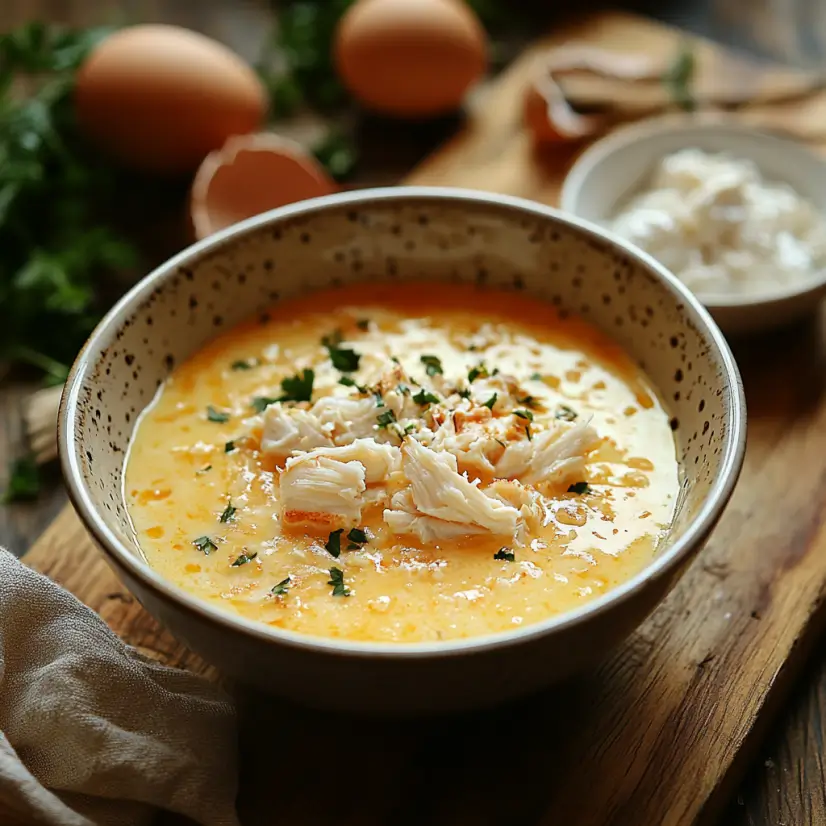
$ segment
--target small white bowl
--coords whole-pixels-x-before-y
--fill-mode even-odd
[[[766,180],[786,183],[826,214],[826,161],[793,139],[763,132],[719,118],[699,118],[695,116],[670,116],[641,122],[618,130],[596,142],[580,156],[565,179],[561,195],[561,209],[605,227],[624,202],[643,187],[661,158],[680,149],[695,148],[710,152],[725,152],[754,161]],[[732,335],[754,333],[787,324],[815,311],[826,292],[826,274],[824,270],[802,284],[754,296],[697,295],[723,330]]]

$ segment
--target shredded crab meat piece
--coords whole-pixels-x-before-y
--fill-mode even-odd
[[[321,399],[314,404],[311,410],[324,427],[329,428],[332,433],[332,440],[337,445],[346,445],[357,439],[375,436],[378,417],[383,409],[377,406],[374,396],[362,398],[348,398],[337,396],[329,396]]]
[[[488,407],[474,407],[466,406],[447,416],[427,443],[431,449],[445,451],[453,455],[463,466],[488,473],[493,473],[495,462],[504,450],[502,443],[507,437],[508,421],[494,418]]]
[[[325,431],[319,419],[312,412],[299,408],[287,408],[279,402],[269,406],[263,414],[263,428],[261,440],[261,448],[264,453],[280,458],[285,458],[298,451],[307,451],[333,443],[330,437]]]
[[[358,462],[364,467],[364,476],[366,484],[374,484],[386,482],[390,476],[401,469],[401,452],[399,448],[389,444],[381,444],[370,438],[360,438],[345,446],[322,447],[303,454],[302,458],[310,459],[318,457],[323,457],[340,462]]]
[[[340,462],[325,456],[315,456],[306,454],[288,459],[280,478],[281,523],[290,527],[298,526],[330,529],[357,525],[360,520],[366,486],[364,465],[358,461]]]
[[[448,453],[438,453],[413,440],[406,440],[402,449],[404,473],[409,482],[414,505],[421,514],[448,521],[478,526],[492,533],[512,535],[516,529],[519,518],[518,510],[486,495],[480,488],[458,473],[456,458]]]
[[[545,516],[545,509],[542,503],[542,496],[536,491],[526,487],[518,481],[512,480],[495,480],[486,490],[487,494],[493,496],[518,509],[522,520],[517,530],[516,538],[517,544],[523,545],[527,544],[531,537],[543,524]]]
[[[424,542],[435,542],[456,538],[462,536],[486,533],[485,529],[479,526],[466,523],[451,522],[421,514],[417,509],[413,501],[411,492],[409,488],[395,494],[391,500],[391,508],[384,511],[384,521],[394,534],[415,534]]]
[[[599,436],[588,419],[568,426],[560,425],[554,428],[536,433],[531,441],[526,440],[509,443],[495,467],[497,477],[508,478],[519,477],[520,481],[526,484],[561,482],[582,473],[588,455],[600,442]]]

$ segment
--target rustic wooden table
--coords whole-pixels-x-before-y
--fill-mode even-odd
[[[816,659],[765,743],[762,758],[756,762],[721,822],[725,824],[771,826],[826,823],[826,770],[824,763],[826,724],[826,658]],[[640,0],[618,4],[722,41],[799,65],[816,65],[826,63],[826,4],[810,0],[669,0]],[[4,30],[34,17],[80,25],[115,20],[147,20],[180,23],[218,37],[249,57],[254,57],[266,33],[271,14],[266,0],[39,0],[4,0],[0,8],[0,26]],[[393,183],[447,136],[448,125],[422,129],[392,129],[396,140],[386,140],[388,125],[383,123],[384,140],[373,140],[369,123],[362,137],[366,150],[356,183]],[[0,507],[0,542],[21,555],[59,511],[66,498],[56,469],[47,475],[46,491],[36,503]],[[7,459],[19,454],[21,443],[21,401],[32,387],[21,380],[0,384],[0,488]]]

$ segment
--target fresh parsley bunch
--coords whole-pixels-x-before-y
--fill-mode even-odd
[[[0,35],[0,314],[0,364],[30,363],[40,369],[51,384],[63,381],[72,360],[101,314],[96,287],[105,273],[135,264],[135,250],[100,217],[114,200],[119,173],[90,152],[76,129],[71,98],[75,73],[89,52],[111,30],[99,28],[72,31],[35,22]]]

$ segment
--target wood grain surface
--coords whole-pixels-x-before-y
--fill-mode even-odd
[[[246,755],[241,803],[246,823],[270,823],[276,815],[289,823],[488,823],[655,824],[687,823],[719,814],[771,716],[780,706],[819,630],[826,569],[825,486],[826,404],[823,400],[826,325],[822,316],[807,325],[736,349],[746,384],[751,421],[745,471],[732,504],[702,557],[651,620],[605,665],[568,686],[496,712],[423,724],[369,723],[313,714],[247,696],[244,701]],[[524,65],[513,68],[475,109],[469,128],[410,177],[417,182],[483,187],[553,202],[569,156],[535,156],[512,115],[524,78]],[[822,757],[822,678],[803,694],[770,751],[760,756],[754,778],[723,817],[723,823],[786,824],[826,822]],[[66,510],[25,558],[90,603],[126,640],[166,662],[209,671],[154,624],[115,579],[71,512]],[[615,18],[589,29],[591,35],[652,48],[670,48],[663,32]],[[352,766],[370,774],[371,783],[318,795],[330,778],[311,764],[323,752],[325,767]],[[210,2],[199,26],[231,42],[239,36],[237,15],[217,12],[220,2]],[[20,507],[1,527],[22,541],[42,517]],[[84,14],[87,21],[102,3],[42,4]],[[295,745],[288,765],[273,744],[285,739]],[[154,7],[178,8],[177,22],[193,23],[180,9],[191,4],[153,3]],[[3,398],[11,422],[22,390]],[[13,450],[19,438],[6,427],[4,448]],[[238,15],[255,15],[254,4],[244,3]]]

